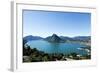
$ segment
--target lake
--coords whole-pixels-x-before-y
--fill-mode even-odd
[[[86,46],[78,43],[51,43],[47,41],[43,40],[32,40],[34,41],[30,41],[25,44],[27,44],[32,48],[36,48],[40,51],[44,51],[46,53],[58,53],[69,54],[74,52],[78,54],[83,55],[87,54],[88,53],[84,50],[81,50],[77,48],[84,47]]]

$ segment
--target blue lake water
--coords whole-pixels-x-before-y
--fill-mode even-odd
[[[82,55],[86,54],[88,53],[84,50],[81,50],[77,48],[83,47],[86,45],[82,45],[78,43],[51,43],[47,41],[41,40],[32,40],[34,41],[30,41],[25,44],[27,44],[32,48],[36,48],[40,51],[44,51],[46,53],[58,53],[69,54],[74,52],[79,54]]]

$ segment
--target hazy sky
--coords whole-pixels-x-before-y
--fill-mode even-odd
[[[90,35],[91,31],[91,15],[90,13],[86,13],[70,12],[58,12],[42,11],[35,11],[27,10],[23,10],[23,36],[31,35],[35,36],[39,36],[44,37],[50,36],[54,33],[60,36],[62,35],[63,36],[68,36],[72,37],[77,36],[90,36],[91,34]]]

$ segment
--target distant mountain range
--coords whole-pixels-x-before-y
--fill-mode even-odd
[[[91,40],[91,36],[76,36],[78,37],[74,37],[73,39],[83,41]]]
[[[91,36],[77,36],[72,38],[72,37],[63,36],[59,36],[55,34],[51,35],[53,36],[49,36],[45,38],[39,37],[41,36],[34,36],[30,35],[23,38],[23,42],[24,44],[28,42],[28,41],[37,40],[43,39],[43,40],[54,43],[57,43],[71,41],[79,41],[86,42],[90,40],[91,40]]]
[[[27,36],[23,38],[23,42],[24,44],[28,42],[28,41],[37,40],[44,39],[42,37],[29,35],[30,36]]]

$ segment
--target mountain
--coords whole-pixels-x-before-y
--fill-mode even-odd
[[[78,37],[74,37],[73,39],[81,41],[87,41],[91,40],[91,36],[76,36]]]
[[[28,41],[37,40],[44,39],[42,37],[29,35],[30,36],[27,36],[23,38],[23,42],[24,44],[28,42]]]
[[[30,35],[23,38],[23,44],[27,43],[28,41],[37,40],[44,39],[46,41],[54,43],[58,43],[71,42],[87,42],[91,41],[91,36],[81,36],[71,37],[63,36],[59,36],[55,34],[52,34],[54,35],[44,38],[38,36],[34,36]]]
[[[70,38],[72,37],[60,36],[61,39],[68,41],[83,41],[83,42],[91,40],[91,36],[78,36],[74,37]]]
[[[60,38],[60,37],[55,34],[53,34],[53,35],[46,38],[44,39],[47,41],[55,43],[65,42],[66,41]]]
[[[66,36],[60,36],[60,38],[67,41],[67,40],[70,41],[74,41],[74,39]]]

